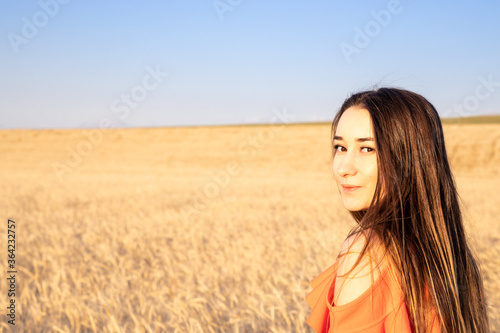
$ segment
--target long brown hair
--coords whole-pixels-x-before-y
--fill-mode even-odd
[[[434,106],[423,97],[410,91],[393,88],[381,88],[376,90],[356,93],[346,100],[332,122],[332,144],[337,124],[344,111],[353,106],[362,107],[368,111],[372,120],[378,163],[378,183],[370,206],[366,211],[350,212],[359,225],[349,235],[367,231],[367,239],[362,255],[375,237],[379,239],[399,274],[405,300],[415,332],[427,332],[433,322],[429,315],[434,310],[439,319],[442,332],[489,332],[489,327],[485,297],[481,275],[476,261],[467,243],[455,184],[448,161],[440,118]]]

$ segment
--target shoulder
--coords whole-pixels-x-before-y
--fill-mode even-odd
[[[359,260],[372,261],[380,261],[383,252],[379,238],[375,233],[371,236],[370,242],[368,244],[368,231],[356,233],[348,237],[343,243],[338,257],[339,261],[339,268],[341,273],[344,270],[352,268],[352,260],[357,260],[359,256],[363,257]]]
[[[356,299],[369,289],[381,273],[383,263],[380,259],[378,247],[378,238],[372,236],[369,246],[365,249],[367,245],[367,236],[363,233],[358,233],[350,236],[344,241],[337,260],[338,260],[337,274],[335,282],[334,304],[338,306],[346,304]]]
[[[338,256],[338,264],[337,275],[344,275],[354,268],[356,261],[363,259],[364,258],[359,258],[361,255],[361,253],[365,247],[367,242],[367,238],[364,233],[357,233],[348,237],[343,243],[340,252]],[[367,249],[362,256],[369,255]]]

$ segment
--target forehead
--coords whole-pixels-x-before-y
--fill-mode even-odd
[[[369,113],[366,109],[360,107],[354,106],[347,109],[342,115],[337,125],[335,135],[338,136],[342,136],[345,140],[351,138],[360,138],[373,137],[373,129],[372,124],[371,117]]]

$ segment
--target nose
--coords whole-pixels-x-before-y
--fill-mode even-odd
[[[357,170],[355,158],[355,155],[351,153],[347,152],[347,153],[340,156],[338,155],[335,156],[334,165],[334,169],[336,166],[336,171],[339,176],[344,178],[346,177],[353,176],[357,174]]]

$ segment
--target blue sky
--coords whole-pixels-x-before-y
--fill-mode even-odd
[[[344,99],[351,93],[378,85],[402,87],[422,94],[434,104],[442,116],[464,116],[480,114],[500,114],[500,19],[500,3],[495,1],[473,3],[469,1],[373,1],[369,2],[302,0],[215,0],[124,1],[42,0],[38,1],[7,1],[0,14],[0,128],[77,128],[102,126],[104,120],[116,127],[173,126],[260,123],[268,123],[278,111],[293,115],[293,121],[330,121]]]

